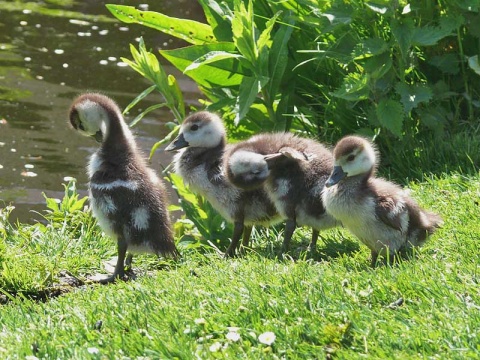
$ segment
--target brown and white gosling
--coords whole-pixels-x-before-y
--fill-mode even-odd
[[[263,189],[258,189],[251,191],[244,191],[231,184],[225,176],[223,166],[223,155],[231,146],[226,143],[226,132],[222,119],[216,114],[205,111],[200,111],[190,115],[183,121],[178,137],[164,150],[169,151],[180,150],[174,157],[175,172],[180,175],[192,191],[205,197],[224,219],[235,224],[231,243],[224,256],[233,256],[243,233],[243,245],[247,247],[253,225],[268,225],[281,220],[274,206]]]
[[[426,240],[443,223],[439,215],[421,209],[415,200],[411,198],[406,190],[391,182],[375,177],[378,154],[372,143],[364,138],[356,136],[346,136],[337,143],[334,149],[334,169],[326,183],[326,188],[323,194],[323,198],[327,211],[342,222],[345,227],[355,235],[366,245],[371,249],[371,265],[375,266],[378,255],[389,255],[390,259],[399,251],[423,245]]]
[[[266,133],[256,135],[244,142],[237,144],[226,153],[224,161],[228,179],[235,185],[243,189],[264,188],[280,215],[286,219],[282,252],[288,251],[291,238],[297,225],[312,227],[312,239],[309,246],[309,251],[315,251],[319,231],[339,225],[338,221],[325,211],[322,198],[322,193],[325,183],[333,168],[333,159],[331,151],[319,142],[309,139],[296,136],[291,133]]]
[[[111,282],[125,277],[125,266],[130,266],[133,253],[145,252],[176,257],[178,252],[175,246],[167,206],[166,191],[163,183],[149,167],[137,148],[133,135],[125,123],[119,108],[113,100],[103,95],[95,93],[87,93],[76,98],[70,108],[69,119],[73,128],[83,135],[95,138],[101,144],[99,149],[92,155],[88,166],[89,184],[89,195],[92,211],[100,226],[106,234],[116,239],[118,247],[118,258],[113,275],[99,282],[103,283]]]

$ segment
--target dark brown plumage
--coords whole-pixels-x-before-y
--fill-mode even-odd
[[[296,136],[290,133],[257,134],[247,141],[235,145],[225,154],[224,165],[229,179],[232,183],[241,188],[259,188],[263,187],[281,215],[287,219],[282,252],[288,250],[292,235],[297,225],[305,225],[313,228],[312,239],[309,248],[314,251],[320,229],[326,229],[337,225],[337,221],[326,212],[321,196],[325,182],[331,172],[333,165],[333,160],[331,152],[321,144],[313,140]]]
[[[70,109],[69,119],[73,128],[83,135],[93,137],[101,143],[100,148],[91,158],[88,169],[89,177],[89,192],[92,211],[105,233],[116,239],[118,246],[118,258],[114,273],[111,277],[100,281],[106,283],[125,276],[124,267],[130,265],[133,252],[149,252],[159,255],[177,256],[178,252],[175,246],[167,206],[166,190],[162,182],[149,167],[137,148],[134,138],[124,121],[119,108],[114,101],[103,95],[95,93],[86,93],[75,99]],[[129,253],[126,258],[127,249]]]

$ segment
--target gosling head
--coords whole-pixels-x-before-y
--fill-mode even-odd
[[[364,174],[369,174],[375,170],[377,158],[377,151],[371,142],[359,136],[346,136],[339,141],[335,147],[333,152],[334,158],[334,167],[333,171],[325,185],[327,187],[331,187],[346,178]]]
[[[181,149],[186,147],[207,148],[213,148],[219,145],[225,139],[226,135],[225,128],[221,118],[216,114],[205,111],[201,111],[190,115],[185,119],[180,129],[180,132],[176,139],[166,147],[165,151],[171,151]]]
[[[111,116],[121,117],[119,108],[113,100],[101,94],[93,93],[88,93],[82,95],[75,99],[70,109],[69,117],[70,123],[74,129],[78,131],[81,135],[92,137],[99,142],[101,142],[105,136]]]
[[[227,174],[230,181],[236,186],[247,190],[254,189],[262,185],[268,177],[270,172],[269,171],[268,165],[263,155],[250,151],[240,150],[233,153],[228,160],[227,169]]]

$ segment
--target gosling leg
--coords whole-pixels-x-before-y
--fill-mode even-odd
[[[294,219],[288,219],[286,222],[284,234],[284,240],[281,251],[282,254],[288,251],[289,249],[291,239],[294,231],[296,227],[296,220]]]
[[[242,248],[245,248],[249,246],[250,237],[252,232],[252,226],[244,226],[243,236],[242,243]]]
[[[226,252],[224,256],[225,258],[229,257],[233,257],[235,254],[236,249],[240,239],[244,230],[244,226],[243,222],[237,221],[235,221],[234,225],[234,229],[231,243]]]
[[[315,253],[316,251],[317,242],[319,235],[319,231],[314,229],[312,229],[312,236],[311,241],[309,245],[307,250],[311,253]]]
[[[124,267],[127,248],[127,244],[124,239],[119,239],[117,244],[118,248],[118,257],[114,272],[111,276],[101,280],[99,280],[99,283],[106,284],[113,282],[114,282],[118,279],[123,279],[125,275],[125,269]],[[131,258],[130,261],[131,263]]]

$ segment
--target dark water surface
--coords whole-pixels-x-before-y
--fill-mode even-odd
[[[114,98],[123,109],[142,91],[151,85],[122,62],[121,57],[130,58],[129,43],[137,44],[139,36],[143,36],[146,46],[158,54],[157,49],[179,47],[187,44],[154,30],[135,24],[123,24],[116,20],[105,7],[105,2],[93,0],[85,1],[51,1],[42,2],[0,1],[0,207],[12,203],[16,208],[12,217],[23,222],[39,218],[31,210],[45,210],[43,191],[50,197],[62,198],[64,178],[68,176],[77,178],[80,191],[85,194],[87,178],[85,168],[88,157],[97,147],[94,142],[75,133],[67,124],[67,112],[73,98],[83,91],[92,90],[99,91]],[[142,9],[160,12],[175,17],[196,19],[203,21],[201,8],[195,0],[189,1],[110,1],[118,4],[133,5]],[[173,118],[168,111],[159,110],[146,117],[134,128],[140,147],[148,153],[152,145],[168,132],[164,124]],[[196,85],[166,63],[165,70],[177,77],[187,102],[194,105],[199,95]],[[148,106],[162,101],[160,95],[153,95],[134,108],[127,117],[129,121]],[[154,156],[152,166],[158,171],[169,163],[170,158],[160,150]]]

